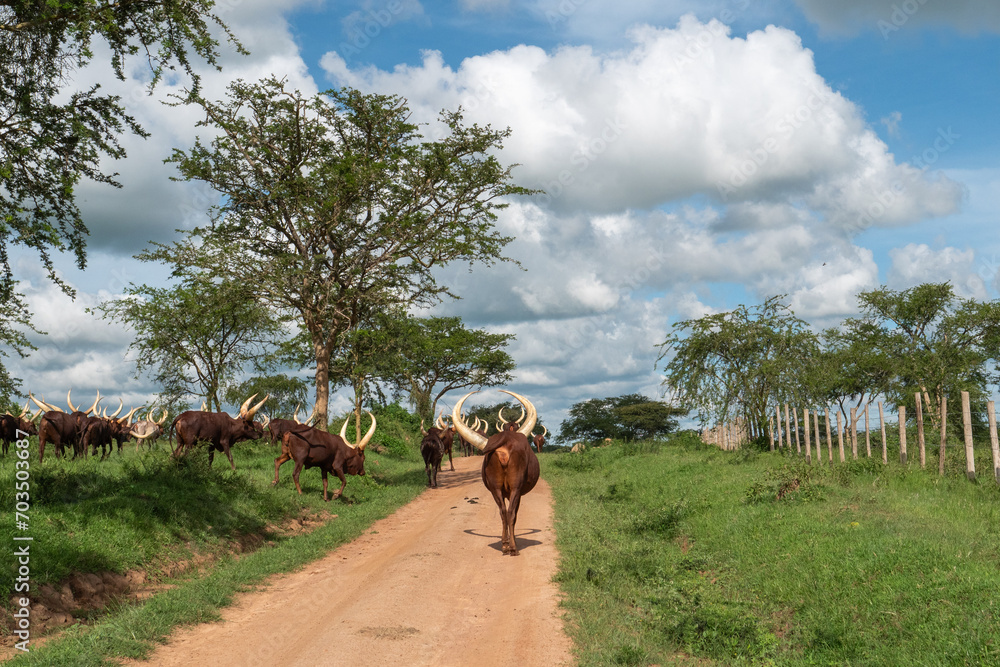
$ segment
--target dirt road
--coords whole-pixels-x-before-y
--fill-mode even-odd
[[[564,632],[557,604],[558,590],[550,581],[557,564],[549,486],[542,480],[521,503],[516,534],[521,555],[512,558],[501,554],[499,511],[480,480],[480,457],[456,459],[453,473],[445,461],[437,489],[429,490],[393,515],[375,524],[369,533],[294,574],[273,579],[266,591],[241,595],[235,604],[223,611],[223,621],[180,630],[143,665],[184,666],[195,664],[231,666],[400,665],[470,666],[509,665],[572,665],[571,644]]]

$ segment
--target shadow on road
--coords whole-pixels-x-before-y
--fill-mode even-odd
[[[519,550],[542,544],[542,541],[526,539],[524,536],[541,532],[541,529],[527,529],[523,531],[515,529],[515,536],[517,544]],[[502,535],[486,534],[471,529],[463,531],[467,534],[479,537],[498,539],[488,546],[499,552],[502,551]]]

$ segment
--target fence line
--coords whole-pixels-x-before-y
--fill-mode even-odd
[[[807,463],[821,465],[823,461],[822,435],[820,425],[820,410],[824,412],[828,462],[834,463],[833,437],[830,408],[802,408],[802,421],[800,426],[799,407],[784,403],[784,428],[782,428],[782,405],[775,405],[773,417],[769,417],[766,426],[770,451],[791,450],[794,433],[796,455],[803,456]],[[701,436],[704,442],[718,446],[725,450],[734,450],[754,439],[764,437],[763,427],[752,424],[742,417],[702,431]],[[858,460],[858,408],[850,407],[850,419],[844,425],[840,409],[835,412],[839,458],[841,463],[846,462],[845,439],[850,437],[851,455],[854,460]],[[961,394],[963,433],[965,452],[966,476],[971,482],[976,480],[975,454],[970,395],[964,390]],[[995,482],[1000,485],[1000,446],[994,401],[987,401],[988,429]],[[917,392],[915,396],[915,420],[920,468],[926,468],[926,437],[921,393]],[[897,409],[899,460],[901,465],[908,466],[906,405],[899,405]],[[939,475],[944,475],[947,440],[947,398],[942,396],[940,406]],[[883,465],[888,465],[888,443],[883,402],[877,401]],[[864,409],[866,454],[871,459],[871,426],[866,405]]]

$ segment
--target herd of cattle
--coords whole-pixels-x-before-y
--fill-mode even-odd
[[[126,440],[133,438],[138,442],[154,443],[165,432],[177,435],[176,457],[201,442],[207,443],[211,465],[216,451],[224,453],[235,471],[231,448],[238,441],[260,439],[267,433],[273,445],[280,441],[281,451],[275,462],[274,486],[279,482],[279,467],[289,460],[294,461],[293,481],[299,494],[303,493],[298,479],[303,468],[321,468],[324,500],[328,501],[328,474],[336,474],[342,485],[333,494],[334,500],[343,494],[347,474],[364,475],[365,449],[376,429],[376,418],[369,412],[371,424],[366,434],[356,443],[348,441],[346,420],[338,436],[299,420],[297,409],[292,419],[253,419],[269,397],[251,406],[255,395],[244,401],[236,418],[220,412],[184,411],[165,430],[166,412],[156,421],[151,408],[143,420],[135,415],[143,408],[134,408],[122,418],[123,403],[112,415],[98,409],[100,393],[88,409],[72,405],[70,390],[66,399],[69,411],[28,394],[39,410],[31,415],[27,403],[19,415],[0,414],[0,442],[5,456],[10,443],[18,439],[18,431],[38,436],[40,463],[44,458],[46,445],[52,445],[58,458],[71,446],[74,457],[100,454],[104,460],[116,444],[120,453]],[[482,479],[501,511],[503,554],[518,555],[514,532],[520,498],[536,485],[540,467],[534,450],[541,452],[548,429],[539,435],[532,434],[538,417],[535,408],[525,397],[501,389],[519,401],[522,406],[520,419],[508,423],[501,408],[495,434],[488,435],[488,424],[476,418],[474,425],[467,424],[461,409],[470,392],[454,406],[450,425],[441,414],[432,428],[425,429],[421,420],[421,449],[430,488],[437,488],[437,476],[446,453],[453,471],[452,449],[456,436],[465,454],[474,448],[483,453]]]

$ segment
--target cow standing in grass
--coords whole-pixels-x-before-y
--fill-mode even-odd
[[[177,416],[170,426],[170,435],[171,445],[174,429],[177,434],[178,444],[173,453],[175,457],[193,447],[196,442],[203,441],[208,443],[209,465],[213,463],[215,451],[220,451],[225,454],[233,470],[235,466],[230,449],[233,444],[241,441],[263,438],[263,428],[267,425],[266,421],[262,424],[253,421],[253,417],[268,399],[269,395],[252,407],[248,407],[257,394],[254,394],[242,404],[238,418],[232,418],[228,414],[197,411],[186,411]]]
[[[324,501],[328,501],[328,474],[333,473],[341,480],[341,486],[333,495],[333,499],[340,498],[346,486],[346,474],[364,476],[365,448],[375,431],[376,421],[373,415],[369,412],[372,423],[366,435],[356,444],[351,444],[347,439],[346,430],[349,419],[345,421],[338,437],[323,430],[304,425],[300,425],[286,432],[282,438],[282,450],[280,456],[275,459],[275,477],[271,485],[278,485],[280,466],[289,460],[294,460],[295,465],[292,475],[298,493],[302,494],[299,478],[301,470],[316,467],[321,468]]]

